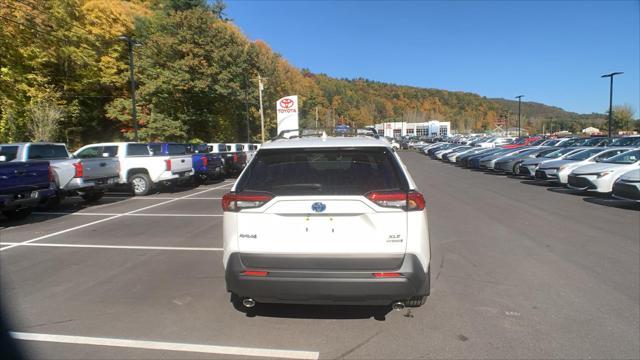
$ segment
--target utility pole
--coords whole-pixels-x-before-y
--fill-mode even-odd
[[[138,125],[137,121],[136,98],[136,86],[134,72],[134,55],[133,48],[137,45],[141,45],[137,41],[126,35],[123,35],[118,38],[125,41],[128,43],[129,56],[130,78],[130,87],[132,106],[132,120],[134,127],[134,141],[138,143]]]
[[[613,77],[617,75],[623,74],[623,72],[613,72],[613,73],[602,75],[601,78],[609,77],[610,79],[610,91],[609,104],[608,129],[608,137],[611,138],[612,136],[612,108],[613,86]]]
[[[262,92],[264,88],[262,83],[262,79],[260,75],[261,74],[258,74],[259,94],[260,109],[261,127],[261,135],[262,143],[265,143],[264,122],[263,103],[262,96]]]
[[[315,112],[315,128],[318,129],[318,108],[316,105]]]
[[[249,83],[247,75],[245,75],[245,112],[247,131],[247,143],[251,143],[251,136],[250,121],[249,114],[248,97],[248,93]]]
[[[523,95],[519,95],[519,96],[514,97],[518,99],[518,139],[521,135],[521,98],[525,96]]]

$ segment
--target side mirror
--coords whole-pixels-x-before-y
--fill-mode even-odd
[[[102,157],[105,158],[111,157],[110,156],[110,154],[108,153],[102,153]]]
[[[0,155],[0,162],[6,162],[7,160],[6,156],[2,155],[1,157]]]

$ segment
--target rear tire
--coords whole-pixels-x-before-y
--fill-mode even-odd
[[[136,196],[146,196],[151,192],[153,185],[148,175],[144,173],[138,173],[133,175],[129,178],[129,182],[131,185]]]
[[[48,199],[43,203],[44,207],[49,210],[57,208],[61,203],[64,200],[65,196],[62,192],[58,192],[55,196]]]
[[[106,194],[102,191],[92,191],[82,194],[81,196],[84,200],[90,203],[93,203],[98,201]]]
[[[7,210],[1,212],[6,217],[11,220],[21,220],[25,218],[31,214],[32,210],[31,208],[22,208],[20,209]]]

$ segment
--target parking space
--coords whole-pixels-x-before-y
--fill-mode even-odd
[[[329,307],[259,304],[252,315],[232,306],[225,288],[222,248],[220,197],[231,187],[231,181],[136,198],[123,194],[110,194],[93,207],[71,198],[56,212],[44,210],[21,223],[0,223],[0,287],[5,311],[10,315],[11,331],[32,358],[168,358],[210,359],[258,357],[283,358],[407,359],[412,358],[634,358],[639,353],[640,293],[640,213],[635,210],[585,201],[583,197],[553,191],[518,180],[475,173],[430,160],[418,154],[407,152],[401,154],[427,201],[432,247],[432,294],[423,308],[391,313],[387,308],[359,307]]]

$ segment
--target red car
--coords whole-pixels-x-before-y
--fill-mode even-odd
[[[514,143],[507,145],[501,147],[507,149],[517,148],[525,146],[527,146],[532,143],[541,139],[542,138],[538,136],[534,136],[532,137],[524,137],[518,138]]]

